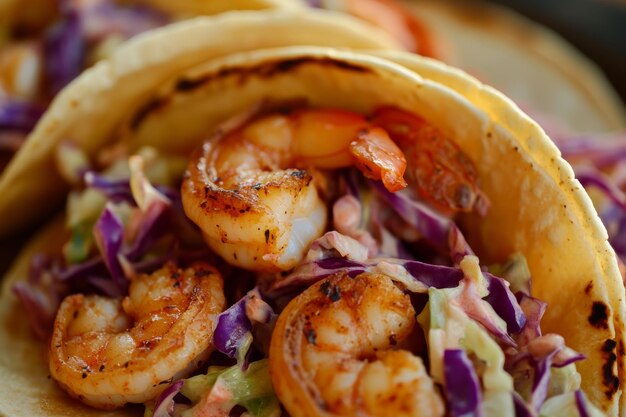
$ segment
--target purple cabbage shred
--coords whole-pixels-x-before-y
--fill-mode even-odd
[[[46,73],[51,87],[51,95],[55,94],[68,84],[81,73],[85,61],[87,44],[82,34],[82,28],[80,15],[75,11],[67,11],[63,19],[49,29],[44,38],[44,52]]]
[[[44,254],[36,254],[31,261],[27,280],[19,282],[13,285],[12,290],[25,308],[28,319],[35,336],[42,340],[46,339],[52,327],[58,308],[68,289],[65,284],[54,279],[53,272],[57,267],[53,259]]]
[[[172,417],[174,414],[176,402],[175,403],[175,398],[180,392],[184,384],[184,380],[179,380],[172,384],[166,389],[156,398],[153,412],[152,417]]]
[[[23,133],[28,133],[34,128],[37,122],[44,112],[45,108],[37,103],[29,101],[11,99],[4,97],[0,97],[0,131],[15,131]]]
[[[461,232],[452,220],[438,213],[423,203],[412,199],[400,192],[393,193],[388,191],[379,183],[373,182],[373,188],[394,210],[405,222],[417,231],[436,249],[443,254],[448,254],[453,261],[458,264],[466,255],[473,255],[474,253]]]
[[[480,383],[472,364],[464,350],[460,349],[446,349],[444,352],[444,373],[446,398],[450,417],[480,417],[483,415],[482,408],[482,399]]]
[[[128,179],[115,180],[109,179],[92,171],[89,171],[84,174],[84,181],[87,187],[101,191],[106,196],[109,201],[116,203],[126,202],[132,205],[136,205],[131,192],[129,181]]]
[[[542,405],[547,397],[550,378],[550,370],[552,366],[552,359],[558,352],[554,351],[535,363],[534,372],[535,372],[530,400],[531,407],[538,413]]]
[[[225,354],[231,358],[237,359],[243,371],[248,368],[251,351],[251,345],[253,337],[253,323],[268,324],[272,323],[276,316],[272,309],[263,299],[258,289],[254,288],[238,301],[225,311],[218,316],[217,325],[213,335],[213,342],[217,350]]]
[[[537,417],[537,415],[534,411],[524,400],[517,392],[513,392],[513,401],[515,413],[515,417]]]
[[[507,323],[507,329],[509,333],[518,333],[522,330],[526,323],[526,317],[514,294],[510,291],[509,286],[505,280],[488,273],[484,273],[489,282],[488,286],[489,294],[485,299],[493,308],[498,315]]]
[[[580,417],[590,417],[590,415],[587,409],[587,402],[584,393],[579,389],[574,392],[576,406],[579,413]]]
[[[112,281],[119,291],[118,295],[123,295],[126,291],[128,286],[128,282],[121,264],[119,258],[124,238],[124,227],[118,216],[114,213],[110,204],[108,203],[94,227],[94,237],[104,262],[111,276]]]
[[[169,21],[166,17],[152,9],[138,6],[120,7],[111,1],[102,0],[95,2],[61,2],[61,20],[45,33],[44,44],[44,51],[46,72],[51,86],[51,95],[55,94],[79,75],[85,66],[89,47],[113,35],[117,35],[127,39],[145,31],[165,25]]]

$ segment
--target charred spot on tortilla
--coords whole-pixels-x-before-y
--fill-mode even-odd
[[[180,78],[176,84],[175,89],[180,92],[192,91],[213,80],[223,78],[234,76],[238,77],[239,82],[244,82],[249,76],[270,77],[280,73],[292,71],[304,65],[313,63],[315,64],[329,66],[352,72],[366,73],[372,71],[371,69],[343,61],[337,60],[327,57],[300,57],[297,58],[271,61],[255,66],[226,67],[215,73],[205,75],[195,78]]]
[[[137,130],[140,124],[151,114],[156,111],[167,103],[167,98],[153,98],[142,106],[140,106],[138,111],[135,114],[131,120],[130,124],[131,130]]]
[[[585,294],[590,294],[590,293],[593,288],[593,281],[589,281],[589,282],[586,286],[584,290]]]
[[[175,89],[182,92],[194,90],[206,82],[206,77],[200,77],[195,79],[187,78],[182,78],[177,81]]]
[[[596,301],[592,304],[591,313],[588,317],[588,320],[591,325],[597,328],[608,329],[608,317],[609,313],[608,308],[604,302]]]
[[[611,399],[618,390],[620,384],[619,377],[616,375],[614,370],[617,359],[616,351],[617,343],[612,339],[607,339],[603,344],[601,349],[604,354],[605,363],[604,363],[602,368],[603,372],[603,385],[607,388],[604,392],[607,398]]]
[[[216,72],[193,78],[186,77],[178,79],[175,84],[174,90],[180,93],[191,92],[216,79],[231,77],[237,77],[236,83],[241,84],[251,77],[269,78],[278,74],[293,71],[304,65],[313,64],[337,68],[347,72],[368,73],[374,71],[370,68],[366,67],[328,57],[298,57],[300,58],[284,59],[266,62],[256,66],[236,66],[223,68]],[[152,99],[138,110],[131,119],[130,126],[132,130],[137,130],[143,121],[169,101],[167,97],[161,97]]]
[[[624,354],[626,354],[626,350],[624,348],[624,343],[621,338],[617,347],[617,369],[623,369],[622,363],[624,362]],[[624,376],[620,372],[619,375],[620,381],[624,381]],[[623,386],[622,382],[619,386]]]

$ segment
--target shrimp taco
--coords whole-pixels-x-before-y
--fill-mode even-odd
[[[4,283],[0,315],[0,372],[6,384],[0,392],[0,412],[9,415],[71,415],[222,416],[246,414],[251,416],[464,415],[510,416],[619,415],[622,392],[624,290],[606,233],[586,194],[545,134],[510,101],[460,72],[418,57],[391,56],[406,66],[375,56],[318,47],[290,47],[229,54],[200,45],[162,51],[166,30],[132,42],[86,73],[61,93],[0,182],[2,221],[30,222],[52,208],[55,194],[70,188],[64,214],[47,225],[16,260]],[[186,27],[187,39],[204,39],[210,27],[201,21]],[[119,65],[132,54],[148,57],[148,65],[131,69]],[[22,178],[20,189],[5,186],[10,178]]]

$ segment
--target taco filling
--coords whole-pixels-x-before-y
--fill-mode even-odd
[[[49,340],[50,374],[68,394],[93,407],[111,409],[129,403],[145,403],[145,416],[281,416],[343,415],[522,416],[603,415],[586,399],[575,364],[586,357],[567,347],[562,336],[541,331],[541,318],[550,305],[532,296],[532,277],[523,253],[512,253],[498,264],[483,265],[464,237],[462,220],[467,213],[489,217],[490,201],[483,192],[474,162],[450,138],[416,114],[387,105],[368,114],[308,106],[305,99],[287,103],[262,104],[221,124],[190,156],[182,157],[145,147],[132,154],[120,144],[105,147],[93,158],[69,142],[57,147],[58,170],[73,187],[68,197],[65,222],[70,236],[60,252],[42,253],[33,259],[29,279],[12,287],[25,307],[36,335]]]

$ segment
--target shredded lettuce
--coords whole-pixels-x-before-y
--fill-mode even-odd
[[[170,205],[170,200],[166,197],[153,186],[144,173],[144,159],[140,156],[136,155],[129,158],[130,176],[130,185],[133,197],[138,207],[144,212],[146,212],[150,206],[159,203]]]
[[[251,417],[279,417],[281,413],[279,402],[274,392],[270,377],[267,358],[251,363],[245,371],[237,365],[230,367],[209,367],[206,374],[194,376],[185,380],[180,388],[180,393],[193,404],[176,415],[182,417],[192,417],[210,415],[216,417],[227,417],[232,409],[236,406],[243,406]],[[171,409],[175,408],[175,399],[173,395],[169,398],[170,404],[165,405]],[[147,404],[147,410],[156,410],[153,404]],[[150,416],[158,417],[154,413]]]
[[[531,281],[531,276],[529,267],[525,257],[519,253],[515,253],[509,257],[506,263],[499,265],[494,265],[489,268],[490,272],[497,276],[501,277],[507,281],[510,285],[510,289],[514,293],[520,292],[525,294],[530,295],[531,291],[530,285]]]
[[[486,297],[489,293],[488,288],[488,283],[486,279],[481,270],[478,258],[475,256],[467,255],[460,261],[459,265],[464,274],[468,281],[472,283],[477,290],[478,294],[481,298]]]
[[[540,412],[540,417],[601,417],[605,415],[594,406],[586,400],[586,397],[582,391],[579,390],[574,392],[570,392],[550,398],[542,405]]]
[[[101,191],[92,188],[88,188],[82,191],[71,191],[68,197],[66,212],[66,225],[70,230],[83,224],[94,223],[101,213],[107,202],[107,198]]]
[[[491,409],[498,412],[493,415],[508,416],[514,416],[514,408],[511,394],[513,390],[513,379],[504,369],[505,356],[499,345],[453,301],[458,295],[459,289],[441,289],[429,288],[429,313],[423,312],[418,319],[420,323],[424,323],[427,315],[430,319],[428,326],[429,357],[431,364],[431,374],[434,380],[440,383],[444,383],[443,372],[443,360],[445,350],[462,348],[471,353],[484,364],[484,370],[480,376],[484,390],[482,406],[484,413]]]
[[[90,163],[86,152],[70,141],[62,142],[56,149],[55,158],[57,168],[62,177],[70,184],[75,185],[79,185],[83,179],[83,174],[90,169]]]
[[[550,383],[548,389],[548,397],[551,397],[578,390],[580,388],[581,380],[580,374],[578,373],[574,364],[571,364],[560,368],[552,367],[550,374]]]
[[[63,253],[65,260],[68,265],[80,263],[87,260],[92,252],[94,245],[92,230],[95,224],[91,222],[85,222],[87,223],[82,223],[72,228],[70,240],[63,246]]]

